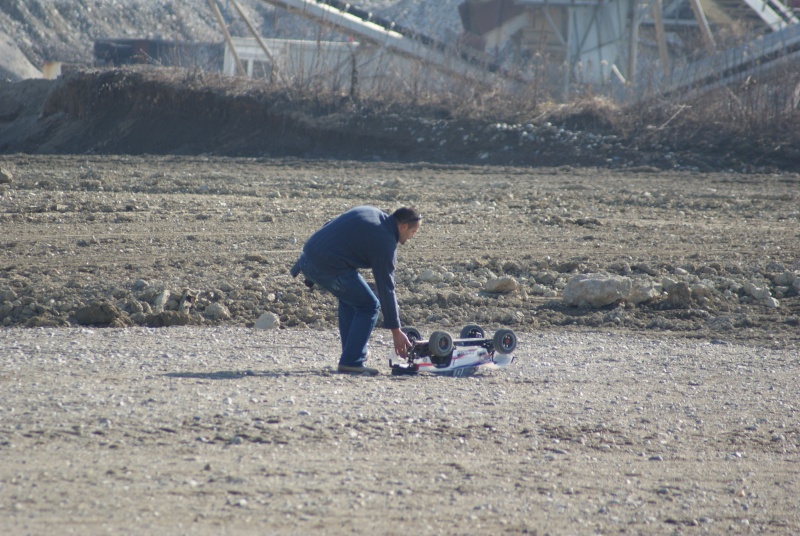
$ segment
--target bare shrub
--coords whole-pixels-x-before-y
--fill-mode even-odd
[[[656,97],[626,107],[624,124],[629,136],[644,146],[666,146],[672,149],[713,152],[739,159],[764,163],[786,159],[797,161],[800,154],[800,111],[797,106],[800,93],[800,74],[793,71],[788,64],[757,77],[749,77],[739,83],[719,87],[710,91],[674,97],[667,101]]]

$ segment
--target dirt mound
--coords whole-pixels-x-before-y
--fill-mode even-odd
[[[357,158],[403,157],[413,149],[397,135],[381,135],[382,125],[370,128],[367,121],[352,114],[352,103],[298,102],[287,94],[263,89],[258,83],[184,71],[161,69],[80,70],[52,84],[27,81],[23,83],[2,86],[7,99],[0,114],[7,127],[0,136],[0,149],[4,152],[51,153],[160,154],[199,154]]]
[[[40,115],[28,135],[3,140],[4,150],[38,153],[53,153],[188,154],[209,153],[233,155],[275,154],[304,156],[314,152],[318,145],[324,149],[327,134],[324,129],[312,130],[305,125],[303,116],[290,113],[279,95],[268,95],[247,86],[246,82],[225,86],[220,78],[174,71],[133,70],[82,71],[57,82],[42,103]]]
[[[447,110],[395,103],[355,102],[345,96],[340,99],[303,98],[266,88],[263,83],[179,70],[143,68],[74,71],[50,85],[29,81],[0,86],[10,105],[0,118],[4,127],[0,135],[0,152],[79,154],[207,154],[235,156],[327,158],[456,163],[535,165],[563,165],[652,164],[652,158],[643,151],[632,156],[609,130],[609,120],[594,120],[602,133],[596,134],[588,130],[574,132],[545,120],[538,123],[514,124],[472,119],[451,119]],[[553,120],[563,124],[574,123],[574,114],[560,108]]]
[[[506,125],[464,120],[436,119],[436,112],[419,108],[411,110],[398,105],[366,106],[343,96],[340,100],[307,98],[268,89],[262,83],[180,70],[141,68],[123,69],[78,71],[58,80],[45,96],[40,83],[35,94],[30,94],[31,82],[3,86],[9,95],[25,96],[25,105],[14,106],[2,116],[9,128],[0,137],[0,149],[4,152],[49,153],[158,154],[211,154],[235,156],[285,156],[393,160],[421,160],[445,162],[511,161],[526,164],[551,160],[541,150],[527,153],[515,151],[520,133]],[[42,99],[40,114],[35,105],[36,99]]]
[[[453,102],[410,102],[399,97],[354,99],[348,96],[275,89],[262,81],[231,78],[184,69],[138,67],[132,68],[78,70],[53,81],[29,81],[0,84],[0,153],[95,154],[164,154],[320,158],[381,161],[538,166],[565,165],[663,169],[765,171],[797,168],[800,156],[792,143],[759,143],[755,131],[735,132],[719,124],[715,131],[694,116],[671,121],[675,126],[654,128],[651,124],[668,123],[669,108],[633,117],[636,112],[596,99],[555,107],[527,121],[525,112],[502,110],[477,113]]]
[[[399,161],[540,166],[567,165],[665,169],[763,171],[799,169],[800,155],[795,113],[775,111],[794,104],[786,100],[785,88],[756,83],[696,102],[642,104],[625,109],[594,98],[544,111],[510,102],[492,113],[462,114],[458,94],[447,107],[421,107],[416,95],[398,102],[369,102],[319,95],[299,96],[278,92],[260,82],[226,79],[214,75],[164,69],[130,70],[86,70],[51,83],[48,95],[40,84],[0,82],[0,153],[156,153],[315,157]],[[0,55],[0,72],[13,51],[39,69],[47,59],[91,65],[94,39],[117,37],[221,43],[219,26],[207,6],[185,0],[165,1],[122,0],[112,3],[65,0],[57,2],[33,1],[0,1],[0,46],[5,40],[12,51]],[[363,0],[359,6],[445,42],[461,31],[457,0],[421,4],[412,0]],[[342,40],[345,36],[257,0],[242,0],[256,27],[270,37]],[[250,35],[238,16],[224,11],[233,36]],[[462,99],[480,109],[486,96],[481,94],[473,104],[469,97]]]

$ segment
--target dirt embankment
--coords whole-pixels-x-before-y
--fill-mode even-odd
[[[77,71],[53,82],[33,81],[0,84],[0,153],[201,154],[234,156],[322,158],[454,164],[545,166],[574,165],[618,169],[645,168],[711,171],[717,170],[766,171],[797,168],[800,156],[791,143],[762,143],[729,129],[710,129],[688,120],[673,128],[653,128],[642,115],[640,125],[630,122],[631,112],[597,100],[556,108],[533,119],[516,117],[513,122],[455,116],[447,105],[409,105],[398,102],[354,101],[346,96],[336,99],[271,90],[262,82],[225,78],[186,70],[141,68]],[[651,121],[663,121],[657,113]]]

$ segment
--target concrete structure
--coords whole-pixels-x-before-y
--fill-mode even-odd
[[[353,41],[316,41],[260,38],[260,44],[256,38],[232,38],[231,41],[247,77],[265,79],[279,86],[323,90],[342,93],[365,92],[387,94],[398,88],[406,89],[424,84],[427,89],[436,89],[453,82],[450,78],[424,62],[405,55],[394,54],[379,46]],[[225,45],[223,73],[230,76],[237,75],[236,60],[230,45]]]
[[[152,65],[197,68],[217,71],[221,69],[220,61],[222,54],[222,46],[217,43],[190,43],[157,39],[107,38],[94,40],[94,63],[98,66],[117,66],[135,64],[148,64]]]
[[[349,35],[353,35],[361,42],[382,48],[393,55],[403,57],[450,76],[471,78],[477,80],[486,80],[499,70],[497,64],[487,60],[485,56],[472,51],[443,43],[410,28],[404,27],[338,0],[261,0],[314,21],[320,24],[336,28]]]
[[[798,18],[778,0],[467,0],[459,6],[464,32],[458,44],[443,44],[412,29],[401,26],[339,0],[261,0],[358,38],[361,45],[350,45],[350,74],[361,82],[380,77],[378,66],[397,75],[396,80],[403,84],[411,72],[428,82],[433,78],[427,72],[435,72],[444,79],[466,77],[474,80],[513,85],[534,85],[566,99],[571,91],[589,88],[594,92],[631,97],[644,85],[676,91],[687,85],[697,90],[707,80],[722,81],[730,76],[713,66],[719,63],[713,30],[720,14],[730,22],[731,3],[744,8],[761,34],[786,32],[797,26]],[[275,42],[248,68],[251,76],[272,48],[283,59],[270,60],[296,81],[299,73],[320,73],[320,80],[328,76],[334,86],[346,87],[347,61],[341,45],[331,43],[329,52],[322,51],[319,43],[288,42],[285,46]],[[696,33],[698,46],[673,30],[680,24]],[[657,54],[640,54],[643,41],[657,43]],[[745,50],[765,49],[789,59],[794,57],[756,43]],[[639,35],[642,24],[653,30],[643,38]],[[705,5],[711,7],[714,17],[707,17]],[[682,11],[689,14],[689,19],[677,17]],[[682,40],[683,52],[673,45]],[[730,69],[730,59],[720,69]],[[325,76],[319,69],[328,69]]]
[[[603,85],[613,81],[625,83],[629,67],[627,59],[630,45],[630,24],[637,0],[470,0],[460,5],[459,10],[464,28],[466,41],[490,56],[500,56],[506,64],[515,64],[529,71],[531,76],[544,73],[551,80],[561,80],[564,92],[571,83]]]
[[[688,65],[675,74],[662,90],[662,94],[667,95],[678,92],[701,92],[724,86],[743,83],[748,78],[777,81],[781,78],[788,82],[797,72],[797,65],[800,65],[800,25],[794,24],[777,31],[760,36],[748,42],[725,49]],[[795,91],[793,107],[796,107],[800,86]],[[776,83],[776,87],[784,85]]]

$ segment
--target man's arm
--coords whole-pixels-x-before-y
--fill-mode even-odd
[[[373,272],[375,278],[384,319],[385,326],[391,330],[395,352],[398,356],[406,357],[408,349],[412,346],[408,338],[400,329],[399,309],[394,288],[394,279],[393,274],[388,274],[388,280],[392,285],[382,285],[377,274]]]
[[[372,268],[372,271],[381,308],[384,320],[384,327],[391,329],[399,328],[401,324],[399,318],[399,307],[397,301],[395,290],[394,272],[395,266],[395,252],[391,251],[383,258],[378,258]]]

